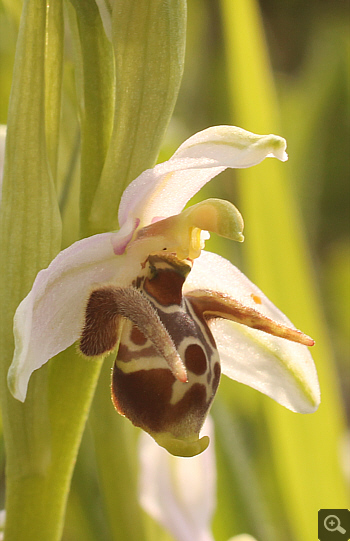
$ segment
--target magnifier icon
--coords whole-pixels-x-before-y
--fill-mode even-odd
[[[325,518],[324,522],[324,526],[327,530],[331,532],[338,531],[342,534],[346,533],[346,530],[342,527],[340,523],[340,519],[335,515],[329,515]]]

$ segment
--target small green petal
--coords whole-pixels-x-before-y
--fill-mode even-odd
[[[242,216],[236,207],[230,202],[218,199],[209,199],[192,206],[180,214],[181,220],[187,220],[189,224],[203,230],[213,232],[223,237],[240,242],[244,240],[243,232],[244,224]]]

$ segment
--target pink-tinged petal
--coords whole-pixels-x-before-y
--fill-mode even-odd
[[[182,144],[170,160],[144,172],[128,186],[123,195],[119,209],[119,220],[121,227],[130,215],[141,220],[141,226],[152,223],[153,218],[157,216],[167,217],[179,213],[190,199],[211,179],[227,168],[246,168],[257,164],[267,157],[275,157],[283,161],[287,159],[286,150],[286,143],[283,138],[273,135],[260,136],[233,126],[215,126],[207,129],[194,135]]]
[[[214,541],[211,531],[210,525],[216,502],[216,472],[213,431],[213,423],[208,417],[203,428],[203,433],[210,435],[211,443],[207,449],[201,454],[191,458],[183,458],[172,456],[155,442],[149,435],[143,432],[140,436],[140,448],[139,452],[140,464],[139,499],[144,510],[167,529],[177,541]]]
[[[77,242],[59,254],[51,263],[48,268],[39,272],[36,278],[31,291],[18,307],[14,319],[15,349],[14,358],[9,370],[8,379],[10,389],[13,395],[21,401],[25,400],[28,382],[33,371],[39,368],[56,354],[65,349],[78,339],[84,323],[84,311],[87,300],[94,286],[118,278],[118,285],[124,285],[130,279],[126,265],[119,264],[127,257],[115,255],[115,248],[124,243],[124,236],[117,233],[106,233],[87,238]]]
[[[112,242],[113,248],[115,255],[121,255],[125,253],[127,247],[140,223],[140,219],[135,219],[129,218],[123,225],[117,233],[112,236]]]
[[[262,392],[293,411],[304,413],[310,413],[316,409],[320,402],[320,393],[316,370],[311,354],[306,346],[257,330],[235,322],[216,318],[210,321],[210,326],[218,347],[223,373],[235,380],[248,385]],[[245,306],[250,307],[280,324],[295,328],[284,314],[278,310],[252,282],[228,261],[215,254],[204,251],[194,263],[193,268],[185,284],[185,290],[206,289],[229,295]]]
[[[163,218],[179,213],[191,197],[212,178],[221,172],[227,167],[219,167],[217,163],[205,157],[201,159],[179,159],[173,158],[150,169],[146,170],[129,185],[124,192],[120,203],[118,216],[121,227],[130,215],[139,218],[142,226],[152,223],[155,217],[161,216]]]

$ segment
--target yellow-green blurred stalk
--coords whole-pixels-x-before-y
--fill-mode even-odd
[[[317,530],[317,513],[320,508],[347,508],[345,484],[340,462],[340,447],[345,428],[333,361],[309,255],[291,176],[293,155],[288,165],[267,161],[258,168],[238,171],[240,208],[247,224],[245,232],[245,256],[249,275],[291,319],[296,325],[317,340],[312,352],[317,366],[321,388],[322,402],[319,411],[309,416],[299,416],[261,398],[269,431],[269,436],[273,450],[270,467],[274,469],[283,500],[275,503],[287,517],[294,541],[309,541],[315,538]],[[226,49],[227,70],[232,108],[232,122],[256,133],[278,133],[283,136],[276,95],[258,5],[255,0],[221,0]]]

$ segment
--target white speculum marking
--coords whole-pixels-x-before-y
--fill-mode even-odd
[[[219,361],[219,356],[217,351],[211,348],[211,354],[209,355],[205,352],[207,367],[204,373],[200,375],[195,374],[190,370],[188,370],[188,383],[182,383],[176,379],[172,387],[172,396],[169,404],[175,404],[182,399],[184,395],[188,390],[188,386],[197,383],[204,385],[206,392],[206,398],[207,402],[213,397],[212,382],[214,376],[213,369],[216,361]],[[185,359],[185,353],[188,346],[195,344],[199,345],[203,349],[203,344],[198,338],[192,337],[185,337],[178,348],[177,348],[180,355],[183,360]],[[211,374],[210,383],[208,383],[208,374]]]

